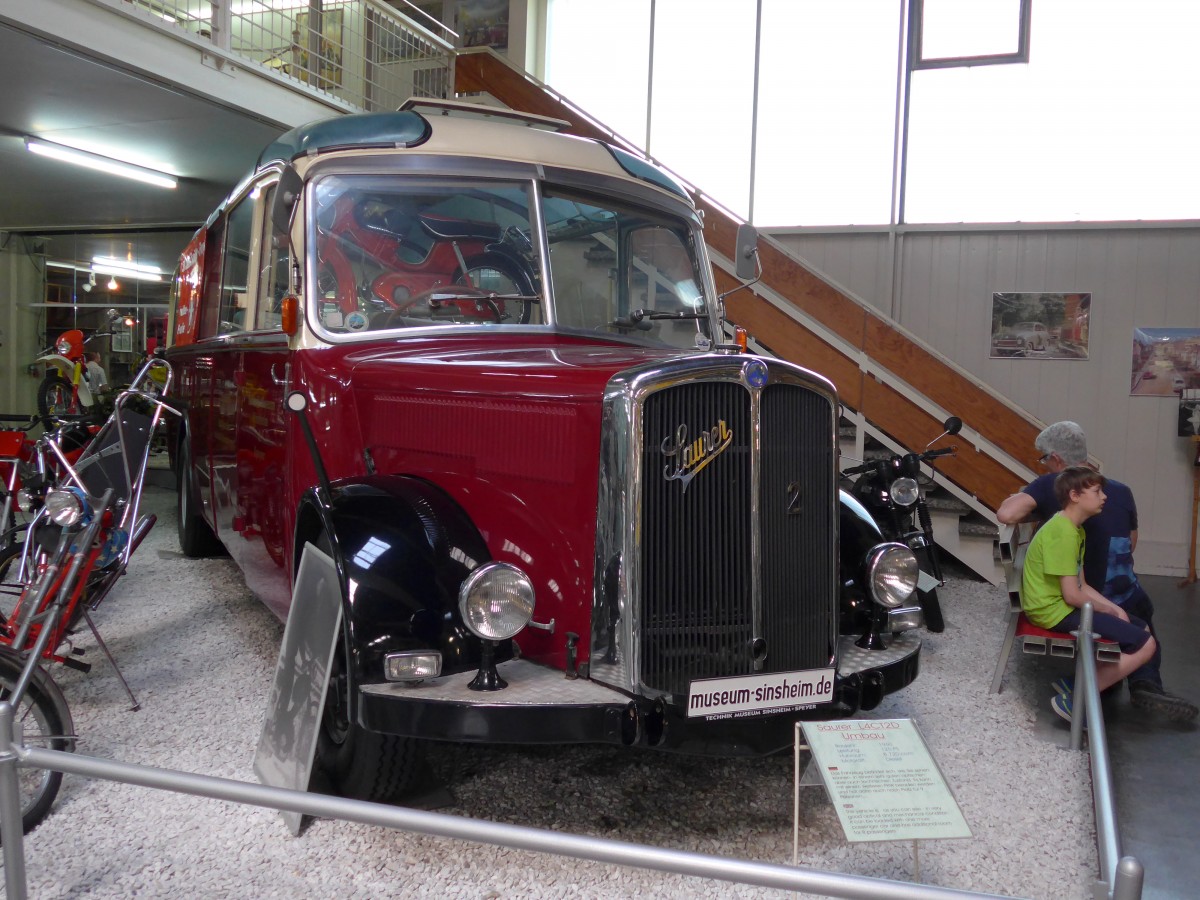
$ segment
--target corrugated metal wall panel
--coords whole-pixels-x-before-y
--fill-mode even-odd
[[[1029,227],[988,230],[972,228],[908,232],[897,236],[899,288],[894,311],[898,324],[1044,422],[1073,417],[1086,427],[1092,454],[1103,460],[1108,473],[1130,484],[1138,498],[1141,522],[1138,565],[1146,573],[1180,574],[1186,566],[1191,507],[1192,450],[1189,442],[1176,436],[1177,399],[1130,396],[1132,334],[1135,327],[1200,327],[1200,227],[1050,228]],[[993,291],[1092,292],[1089,360],[989,359],[990,300]],[[860,234],[783,233],[776,238],[817,271],[882,313],[892,311],[887,233]]]

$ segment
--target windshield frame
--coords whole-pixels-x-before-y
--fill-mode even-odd
[[[308,329],[321,342],[336,344],[385,339],[438,336],[488,330],[507,334],[559,332],[601,340],[683,350],[662,340],[649,340],[630,335],[563,326],[558,317],[545,212],[544,187],[560,192],[633,207],[678,224],[688,237],[693,273],[700,296],[697,311],[703,310],[709,346],[694,349],[711,349],[723,340],[719,307],[699,214],[686,202],[644,182],[586,171],[516,162],[423,155],[381,155],[374,153],[314,161],[305,173],[303,237],[303,310]],[[538,238],[533,244],[537,257],[542,321],[536,324],[478,323],[436,323],[342,333],[324,327],[318,310],[322,299],[316,279],[317,258],[316,185],[324,179],[337,176],[386,178],[390,176],[426,183],[459,180],[477,180],[483,183],[518,185],[529,190],[531,204],[529,221]]]

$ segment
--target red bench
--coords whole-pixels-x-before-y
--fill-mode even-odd
[[[1023,652],[1032,655],[1044,655],[1074,659],[1078,643],[1072,635],[1040,628],[1030,623],[1022,610],[1020,599],[1021,569],[1028,544],[1036,528],[1032,523],[1022,523],[1017,526],[1002,526],[996,550],[1006,577],[1006,585],[1010,608],[1003,642],[991,685],[991,693],[999,693],[1015,640],[1020,639]],[[1097,638],[1094,646],[1097,662],[1116,662],[1120,656],[1119,646],[1114,642]]]

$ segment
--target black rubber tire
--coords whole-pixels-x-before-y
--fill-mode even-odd
[[[468,281],[462,270],[456,271],[454,278],[455,284],[468,284],[488,290],[494,289],[492,285],[479,284],[477,274],[484,271],[499,273],[512,284],[512,292],[531,297],[536,293],[533,280],[529,273],[504,254],[492,252],[475,255],[465,260],[465,272],[472,276]],[[502,301],[505,305],[505,313],[512,317],[502,320],[509,324],[528,324],[532,316],[532,302],[507,300]],[[511,292],[507,286],[499,286],[498,293]],[[515,306],[516,316],[509,313]]]
[[[346,664],[345,634],[338,640],[331,666],[325,700],[318,732],[315,764],[339,796],[376,802],[390,802],[412,789],[425,769],[426,741],[370,731],[353,720],[349,703],[354,685]],[[323,533],[315,544],[325,553],[332,553],[328,538]]]
[[[936,587],[928,592],[917,590],[918,602],[922,609],[927,630],[933,633],[940,633],[944,631],[945,625]]]
[[[70,714],[60,693],[46,674],[39,669],[31,680],[25,693],[15,711],[16,721],[22,725],[25,743],[42,748],[61,750],[73,750],[69,736],[74,729]],[[61,772],[31,768],[18,770],[24,833],[28,833],[42,821],[49,811],[59,791],[63,777]],[[19,658],[7,647],[0,650],[0,699],[7,699],[20,676],[23,667]]]
[[[205,558],[224,554],[224,547],[201,514],[196,490],[192,480],[190,437],[186,432],[181,436],[177,458],[177,528],[180,547],[187,558]]]
[[[77,413],[83,410],[72,409],[72,385],[56,369],[47,373],[37,390],[37,408],[43,423],[47,427],[60,416],[71,413]]]

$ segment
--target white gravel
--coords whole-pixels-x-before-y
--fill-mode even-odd
[[[51,816],[26,839],[27,879],[31,897],[451,897],[474,898],[683,896],[783,897],[783,892],[610,866],[327,820],[314,821],[295,839],[273,811],[68,776]],[[921,844],[919,880],[928,884],[1026,897],[1089,898],[1097,867],[1087,756],[1068,752],[1065,724],[1047,741],[1034,727],[1049,694],[1046,666],[1013,660],[1003,694],[987,694],[1008,603],[999,588],[957,577],[942,592],[948,630],[926,638],[918,681],[867,715],[880,718],[911,717],[917,722],[959,801],[974,837]],[[160,520],[96,619],[143,706],[132,713],[116,678],[87,635],[79,640],[94,668],[89,674],[55,669],[73,714],[84,754],[255,782],[252,765],[283,627],[251,594],[229,559],[188,561],[177,551],[172,492],[150,487],[145,498]],[[790,754],[759,760],[711,760],[601,747],[488,748],[468,746],[439,756],[440,775],[453,779],[451,814],[771,863],[790,863],[792,851],[792,760]],[[832,871],[903,880],[914,876],[910,843],[848,844],[822,790],[802,791],[801,864]]]

